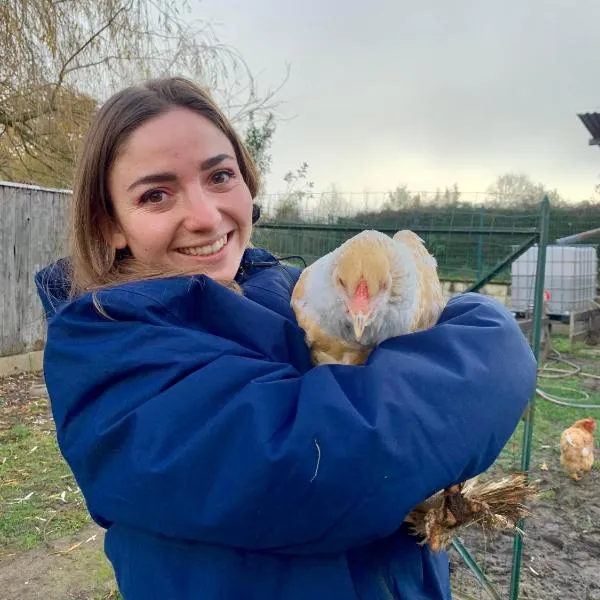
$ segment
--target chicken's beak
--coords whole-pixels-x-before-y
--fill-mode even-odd
[[[368,320],[372,311],[372,307],[367,284],[363,277],[359,283],[348,305],[348,310],[353,322],[354,333],[357,341],[361,340]]]
[[[366,323],[366,316],[362,313],[358,313],[353,316],[353,327],[356,339],[359,341],[363,335]]]

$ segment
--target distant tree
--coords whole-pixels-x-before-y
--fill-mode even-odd
[[[402,210],[412,208],[416,204],[420,203],[420,196],[413,196],[405,183],[397,186],[392,192],[388,192],[388,196],[383,205],[383,210]]]
[[[343,193],[339,190],[335,184],[331,184],[327,190],[320,195],[316,208],[316,214],[318,219],[323,220],[329,223],[335,223],[339,217],[346,216],[351,210],[351,203],[344,197]]]
[[[261,174],[263,181],[270,171],[272,156],[268,153],[276,128],[274,113],[269,111],[261,125],[256,124],[256,116],[253,110],[248,115],[248,122],[244,142]]]
[[[560,195],[557,190],[550,190],[540,183],[534,183],[527,174],[520,173],[507,173],[497,177],[496,181],[488,188],[487,192],[488,196],[487,203],[492,206],[522,208],[524,209],[533,208],[537,208],[544,195],[548,195],[551,202],[555,206],[564,204],[564,200]]]
[[[220,43],[206,23],[190,21],[188,0],[27,0],[0,0],[0,178],[62,186],[68,185],[72,175],[74,154],[82,131],[86,129],[94,107],[122,85],[144,78],[178,73],[208,86],[234,122],[243,123],[248,115],[267,108],[277,90],[262,97],[258,95],[249,68],[237,52]]]
[[[436,197],[433,203],[437,206],[452,207],[457,207],[460,203],[461,193],[457,184],[456,183],[450,188],[446,187],[443,193],[440,194],[439,189],[436,193]]]
[[[398,185],[393,191],[388,193],[388,196],[383,205],[383,210],[397,211],[410,209],[414,210],[427,207],[454,207],[460,204],[461,193],[456,183],[450,188],[446,187],[442,192],[438,187],[434,195],[429,195],[425,192],[417,193],[411,193],[406,184]]]
[[[283,195],[279,199],[275,212],[275,219],[281,221],[298,221],[302,219],[302,204],[312,193],[314,187],[314,183],[308,179],[308,165],[305,161],[296,171],[288,171],[284,177],[287,188]]]

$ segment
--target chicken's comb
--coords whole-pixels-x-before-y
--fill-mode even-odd
[[[355,295],[356,296],[363,298],[369,298],[369,294],[368,285],[365,279],[361,278],[357,287],[356,286]]]

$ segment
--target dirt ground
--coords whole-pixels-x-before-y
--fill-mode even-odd
[[[556,450],[549,447],[536,457],[532,476],[539,481],[540,497],[533,506],[533,516],[526,521],[520,598],[531,600],[600,600],[600,471],[596,468],[580,482],[573,482],[561,471]],[[4,600],[101,600],[115,597],[111,571],[102,554],[102,531],[91,524],[77,533],[41,544],[30,550],[0,554],[0,597]],[[462,539],[500,593],[502,598],[507,598],[510,579],[513,539],[511,535],[500,535],[486,540],[480,533],[467,531]],[[10,408],[11,419],[20,413],[14,411],[44,392],[40,377],[26,376],[0,380],[0,429],[9,426],[1,406]],[[465,597],[481,600],[489,598],[474,580],[458,556],[451,550],[451,560],[455,588],[465,593]],[[2,472],[0,464],[0,486],[2,482]]]
[[[113,596],[114,585],[110,569],[103,556],[103,531],[99,528],[90,524],[75,535],[49,542],[31,550],[14,555],[0,561],[0,597],[4,600],[105,600]]]
[[[104,532],[87,518],[82,520],[81,514],[85,513],[80,501],[68,503],[58,500],[56,504],[58,510],[50,513],[54,517],[45,520],[40,517],[49,506],[41,506],[38,510],[25,508],[36,496],[51,494],[57,481],[65,482],[65,476],[47,467],[48,462],[20,462],[24,456],[11,456],[10,432],[24,427],[31,433],[27,443],[38,449],[29,456],[47,459],[53,463],[62,460],[55,448],[52,454],[40,443],[55,434],[46,398],[46,391],[42,378],[31,373],[0,378],[0,600],[109,600],[117,597],[112,570],[103,553]],[[27,486],[17,495],[30,497],[24,492],[33,488],[33,497],[22,504],[24,508],[16,535],[5,537],[12,532],[8,526],[11,516],[10,508],[14,502],[9,501],[15,469],[10,470],[11,458],[15,460],[25,473],[20,485]],[[32,523],[38,523],[44,534],[27,541],[32,532]],[[78,516],[58,526],[62,517],[69,512]],[[44,457],[38,457],[42,452],[49,452]],[[76,499],[78,494],[68,494]],[[71,530],[68,535],[64,535],[65,530]],[[28,549],[23,548],[31,545],[35,547]]]
[[[540,480],[539,488],[546,491],[532,506],[533,517],[526,519],[520,591],[520,598],[535,600],[567,599],[572,600],[600,600],[600,473],[596,469],[585,479],[580,482],[566,481],[557,465],[548,464],[549,471],[532,472],[534,478]],[[513,535],[503,534],[487,540],[478,532],[468,532],[462,538],[465,545],[479,562],[485,572],[504,598],[508,598],[508,587],[512,567]],[[488,598],[483,592],[474,593],[475,585],[470,574],[466,573],[460,558],[452,552],[452,563],[458,588],[479,599]]]

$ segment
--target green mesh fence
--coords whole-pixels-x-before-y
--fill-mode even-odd
[[[253,243],[281,257],[300,256],[308,265],[360,231],[371,228],[391,234],[401,229],[411,229],[419,234],[438,261],[440,277],[445,283],[445,296],[464,289],[493,271],[497,271],[491,281],[506,292],[499,299],[510,306],[511,261],[502,270],[494,269],[519,247],[526,247],[539,240],[540,224],[540,204],[527,210],[502,210],[485,207],[462,206],[401,210],[357,211],[345,210],[336,215],[329,211],[320,211],[308,204],[297,203],[294,210],[279,211],[271,205],[263,206],[263,216],[254,231]],[[501,534],[488,541],[479,531],[468,531],[461,540],[464,545],[460,556],[460,547],[450,551],[454,598],[461,600],[487,600],[491,598],[517,599],[514,576],[521,571],[520,550],[515,553],[513,533]],[[530,440],[524,444],[523,423],[485,477],[495,477],[522,470],[524,457],[529,461]],[[550,240],[595,226],[553,211],[549,227]],[[482,292],[497,295],[499,291],[488,285]],[[535,271],[531,288],[541,293],[541,286],[535,287]],[[525,427],[532,427],[527,417]],[[475,564],[468,567],[471,557]],[[452,287],[460,282],[463,287]],[[474,575],[479,569],[479,579]]]
[[[497,264],[511,249],[519,246],[529,237],[535,234],[539,212],[526,212],[505,214],[487,210],[470,208],[450,211],[411,211],[392,213],[357,215],[351,217],[321,218],[316,214],[306,215],[305,220],[283,221],[271,218],[262,219],[255,229],[253,241],[256,245],[266,248],[278,256],[299,255],[309,264],[321,256],[331,251],[361,230],[372,228],[392,233],[401,229],[411,229],[421,236],[437,259],[441,278],[449,280],[475,281]],[[511,269],[506,269],[494,279],[508,283]]]

